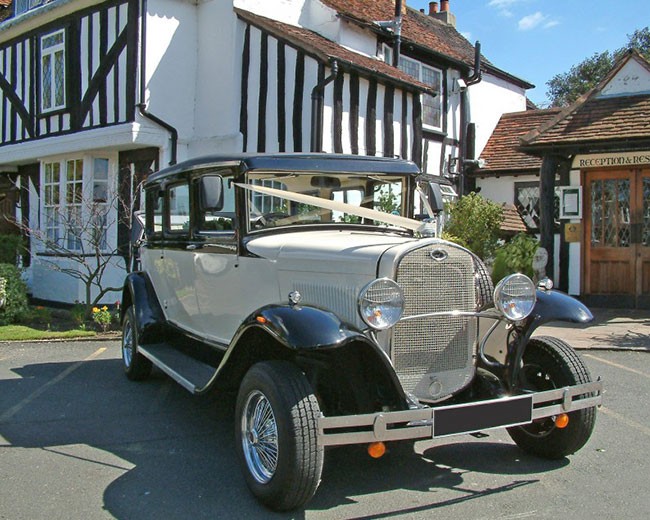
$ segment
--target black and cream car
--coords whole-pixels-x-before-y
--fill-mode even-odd
[[[247,484],[255,496],[273,510],[300,508],[313,496],[320,482],[325,447],[348,444],[366,444],[371,455],[380,456],[391,443],[469,433],[505,426],[513,439],[524,451],[548,458],[560,458],[578,451],[590,438],[601,397],[601,381],[592,381],[585,365],[569,345],[552,337],[530,337],[537,326],[552,320],[588,323],[592,315],[580,302],[520,274],[509,275],[494,288],[484,264],[468,250],[432,236],[431,225],[411,218],[415,207],[430,208],[431,182],[413,163],[394,159],[317,154],[211,156],[187,161],[151,175],[146,184],[145,236],[138,243],[141,269],[128,275],[124,285],[122,354],[126,375],[134,381],[148,377],[153,364],[194,394],[236,390],[236,445]]]

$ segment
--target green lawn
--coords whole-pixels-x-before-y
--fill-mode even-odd
[[[87,337],[92,337],[98,334],[94,331],[76,329],[78,330],[54,331],[40,330],[22,325],[7,325],[5,326],[0,326],[0,341],[25,341],[55,339],[63,339]]]

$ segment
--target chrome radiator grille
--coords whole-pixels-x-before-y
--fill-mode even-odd
[[[413,394],[421,399],[438,400],[464,387],[474,374],[474,351],[476,336],[476,319],[459,316],[443,316],[402,321],[393,328],[391,355],[396,372],[405,391]],[[477,297],[474,259],[466,251],[444,244],[435,244],[411,251],[401,258],[396,270],[396,280],[403,289],[406,301],[404,317],[433,312],[466,311],[476,311]]]

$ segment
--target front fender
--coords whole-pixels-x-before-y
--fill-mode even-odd
[[[593,315],[585,305],[576,299],[562,292],[550,290],[546,291],[538,290],[536,304],[532,312],[521,325],[515,328],[508,344],[507,379],[511,388],[516,387],[520,369],[525,349],[533,333],[539,326],[552,321],[564,321],[576,323],[590,323],[593,319]]]
[[[583,324],[593,321],[593,315],[585,305],[576,299],[562,292],[552,290],[546,291],[538,290],[536,304],[532,312],[525,322],[523,329],[530,335],[537,328],[545,323],[552,321],[564,321]]]
[[[344,322],[335,314],[327,310],[310,306],[293,306],[282,304],[272,304],[264,307],[250,315],[241,325],[236,337],[251,326],[261,327],[281,343],[292,350],[309,350],[340,347],[352,341],[360,339],[367,342],[368,339],[363,333],[352,326]]]

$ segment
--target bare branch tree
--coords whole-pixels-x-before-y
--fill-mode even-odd
[[[123,261],[127,272],[131,270],[133,250],[128,243],[125,247],[120,247],[118,237],[118,227],[124,226],[130,234],[133,224],[134,212],[133,201],[138,199],[132,192],[122,198],[122,189],[104,193],[88,195],[78,193],[68,197],[67,205],[47,206],[43,212],[41,226],[28,225],[15,219],[14,223],[27,235],[33,239],[37,248],[43,253],[38,259],[54,270],[79,281],[85,286],[85,296],[86,314],[89,318],[93,308],[108,292],[121,292],[122,286],[106,285],[104,278],[107,270],[111,267],[122,269],[121,261]],[[139,184],[135,189],[136,195],[140,188]]]

